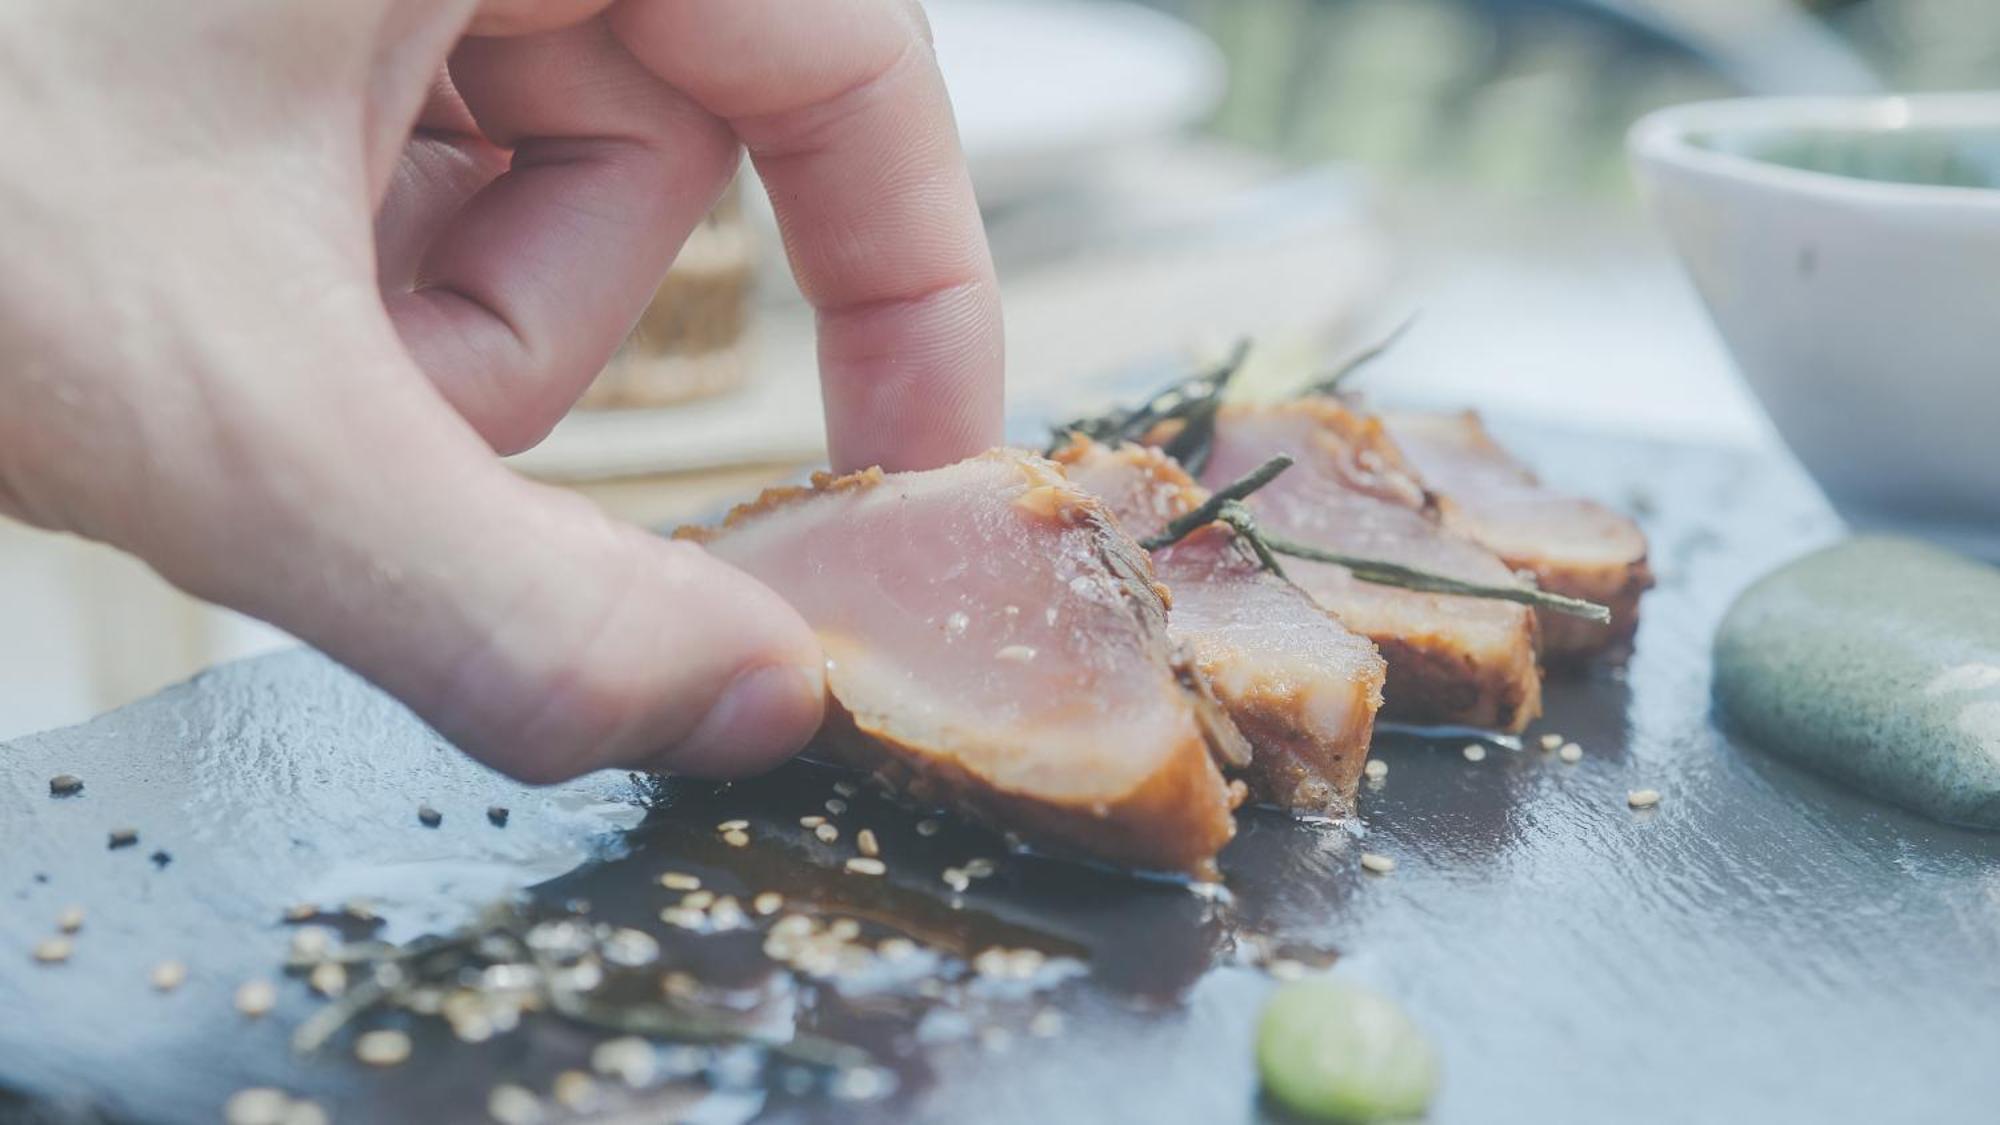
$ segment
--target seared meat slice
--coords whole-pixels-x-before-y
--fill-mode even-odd
[[[1608,625],[1559,614],[1539,612],[1544,660],[1556,663],[1583,661],[1609,650],[1627,648],[1637,627],[1639,596],[1652,585],[1645,536],[1632,521],[1592,501],[1560,495],[1543,487],[1534,474],[1491,438],[1475,411],[1455,413],[1395,413],[1384,416],[1389,432],[1427,488],[1437,495],[1444,523],[1493,551],[1511,568],[1532,572],[1541,588],[1609,606],[1613,617]]]
[[[1294,584],[1264,569],[1234,530],[1217,522],[1151,554],[1156,575],[1172,592],[1168,624],[1253,747],[1252,764],[1244,776],[1254,798],[1289,809],[1331,814],[1350,810],[1381,700],[1385,664],[1370,641],[1348,630]],[[1175,461],[1157,450],[1132,444],[1111,448],[1080,437],[1056,456],[1072,480],[1102,498],[1135,539],[1158,535],[1174,519],[1198,508],[1208,496]]]
[[[1378,419],[1358,414],[1331,397],[1316,396],[1273,405],[1228,404],[1217,415],[1210,458],[1200,478],[1211,489],[1240,477],[1277,453],[1291,454],[1297,464],[1248,499],[1264,526],[1291,539],[1355,557],[1387,561],[1487,586],[1518,585],[1520,580],[1495,554],[1443,526]],[[1389,665],[1382,716],[1417,723],[1519,731],[1539,713],[1541,692],[1533,613],[1520,604],[1464,596],[1424,593],[1358,581],[1344,566],[1287,558],[1285,568],[1289,576],[1350,628],[1374,640]]]
[[[1232,799],[1212,752],[1236,766],[1248,762],[1247,746],[1169,640],[1163,592],[1154,582],[1146,555],[1098,502],[1038,456],[998,450],[933,472],[818,477],[810,488],[775,490],[733,512],[717,531],[684,533],[780,592],[817,629],[824,647],[833,713],[824,736],[835,754],[924,800],[953,805],[1028,840],[1135,868],[1211,875],[1213,857],[1233,834]]]

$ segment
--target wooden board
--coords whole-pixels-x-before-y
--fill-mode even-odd
[[[717,1095],[673,1086],[619,1094],[606,1105],[632,1120],[696,1113],[697,1119],[1218,1122],[1260,1117],[1250,1042],[1272,952],[1371,982],[1402,1000],[1438,1042],[1446,1079],[1433,1119],[1444,1122],[1976,1120],[2000,1101],[2000,837],[1938,826],[1845,792],[1730,741],[1709,713],[1707,645],[1731,594],[1763,569],[1838,532],[1824,505],[1788,464],[1741,454],[1501,427],[1546,474],[1642,512],[1661,573],[1629,671],[1551,686],[1545,724],[1585,746],[1576,766],[1531,748],[1465,761],[1458,741],[1380,740],[1388,779],[1362,796],[1363,825],[1313,825],[1253,812],[1224,858],[1229,894],[1218,898],[1035,857],[1009,857],[956,902],[938,873],[1002,844],[962,825],[920,838],[912,814],[866,794],[854,798],[840,845],[812,842],[796,823],[829,796],[830,773],[804,764],[736,787],[673,785],[642,810],[645,790],[620,774],[530,793],[463,760],[392,703],[319,657],[301,652],[229,666],[94,723],[0,746],[0,1119],[211,1122],[231,1090],[262,1083],[314,1094],[343,1122],[483,1120],[487,1088],[505,1079],[547,1090],[552,1074],[585,1058],[591,1037],[550,1017],[478,1047],[421,1028],[414,1061],[394,1071],[366,1071],[340,1049],[302,1060],[286,1049],[288,1032],[318,1004],[288,980],[277,1012],[253,1023],[230,1008],[239,980],[276,976],[288,936],[277,915],[288,902],[373,896],[397,938],[452,923],[508,885],[534,885],[545,903],[587,898],[593,915],[660,930],[661,870],[692,870],[724,890],[781,889],[793,902],[918,936],[963,957],[992,944],[1035,947],[1080,961],[1083,971],[1031,1000],[973,988],[938,1004],[892,988],[863,996],[792,982],[778,1024],[853,1036],[880,1050],[901,1080],[888,1101],[847,1103],[763,1093],[759,1076]],[[69,965],[36,966],[28,952],[70,902],[89,911]],[[838,873],[855,827],[878,831],[892,871],[883,880]],[[147,987],[148,967],[169,957],[191,966],[189,983],[168,996]],[[713,826],[736,815],[753,821],[749,848],[722,845]],[[1062,1034],[1041,1039],[1025,1029],[1044,1006],[1064,1013]],[[1362,840],[1400,865],[1385,878],[1360,871]],[[51,799],[46,779],[61,771],[86,779],[81,797]],[[1635,814],[1623,798],[1640,786],[1664,793],[1658,809]],[[708,951],[755,955],[756,937],[737,934]],[[108,829],[138,827],[138,847],[107,850]],[[968,1026],[1010,1029],[1004,1051],[994,1036],[954,1037]],[[445,812],[437,830],[416,823],[420,800]],[[513,808],[504,830],[482,817],[492,802]]]

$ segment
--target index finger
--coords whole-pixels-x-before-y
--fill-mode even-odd
[[[819,319],[819,353],[830,453],[834,468],[928,468],[979,452],[1000,442],[1003,389],[1002,337],[997,285],[945,88],[919,7],[894,0],[624,0],[608,16],[633,55],[732,128],[747,149],[770,194],[794,273]]]

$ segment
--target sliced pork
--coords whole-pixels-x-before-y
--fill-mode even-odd
[[[1200,480],[1210,489],[1235,480],[1276,454],[1289,454],[1297,464],[1248,499],[1262,525],[1290,539],[1346,555],[1393,563],[1482,585],[1521,585],[1509,567],[1488,549],[1445,527],[1378,419],[1356,413],[1331,397],[1314,396],[1275,405],[1225,405],[1216,416],[1210,454]],[[1286,573],[1347,626],[1375,641],[1388,665],[1383,716],[1409,722],[1518,731],[1539,714],[1541,693],[1534,613],[1520,604],[1465,596],[1425,593],[1359,581],[1345,566],[1287,558]]]
[[[815,627],[825,648],[833,714],[824,737],[838,755],[924,800],[954,806],[1037,843],[1130,867],[1211,875],[1213,857],[1233,834],[1232,797],[1217,763],[1247,764],[1247,746],[1168,637],[1164,591],[1155,584],[1147,557],[1097,500],[1040,457],[1000,450],[929,472],[819,477],[810,488],[777,490],[733,512],[719,531],[686,533],[779,592]]]
[[[1381,700],[1385,666],[1371,641],[1348,630],[1291,582],[1267,571],[1230,527],[1216,522],[1151,553],[1156,576],[1172,591],[1168,625],[1253,747],[1252,765],[1243,775],[1255,799],[1289,809],[1331,814],[1350,810]],[[1208,497],[1179,464],[1157,450],[1129,444],[1112,448],[1080,437],[1056,456],[1072,480],[1103,499],[1127,531],[1141,540],[1160,534],[1173,520],[1198,508]]]
[[[1394,413],[1384,416],[1390,435],[1428,488],[1438,495],[1442,522],[1495,552],[1511,568],[1532,572],[1543,589],[1603,604],[1612,610],[1609,625],[1559,614],[1539,613],[1543,656],[1550,663],[1571,663],[1628,647],[1637,626],[1639,596],[1652,585],[1645,536],[1632,521],[1595,502],[1553,493],[1491,437],[1475,411],[1454,413]]]

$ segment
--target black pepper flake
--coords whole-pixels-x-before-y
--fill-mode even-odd
[[[490,823],[497,827],[505,827],[509,821],[510,810],[504,806],[493,805],[487,809],[486,816]]]
[[[69,797],[80,793],[84,787],[84,782],[76,776],[67,774],[60,774],[50,778],[49,785],[51,796],[56,797]]]
[[[151,862],[159,869],[164,869],[173,861],[170,853],[162,849],[153,852],[149,857]]]
[[[437,828],[442,822],[442,814],[434,808],[426,804],[418,806],[417,817],[424,826],[431,828]]]
[[[109,834],[108,843],[108,848],[115,850],[135,845],[139,838],[137,830],[129,828],[113,829]]]

